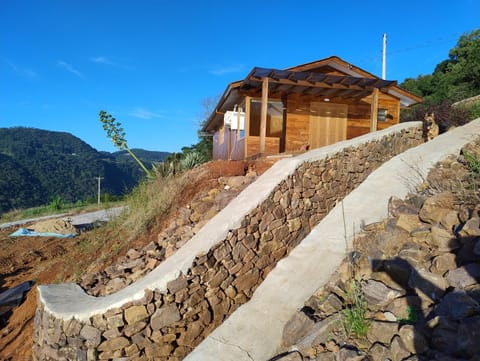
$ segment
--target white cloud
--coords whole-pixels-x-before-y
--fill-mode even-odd
[[[161,118],[164,116],[163,115],[157,112],[153,112],[144,108],[140,107],[138,107],[128,114],[136,118],[145,119]]]
[[[91,61],[95,63],[109,65],[115,65],[115,63],[114,63],[106,57],[104,56],[96,56],[98,57],[94,57],[90,58]]]
[[[244,65],[242,64],[234,64],[234,65],[219,67],[210,70],[209,73],[215,75],[223,75],[227,74],[240,72],[244,70]]]
[[[83,79],[85,77],[80,71],[75,68],[70,64],[62,60],[58,60],[57,62],[57,66],[64,68],[64,69],[73,74]]]
[[[33,78],[37,77],[37,73],[33,70],[29,68],[21,66],[8,60],[8,59],[3,58],[4,62],[17,74],[23,77],[32,78]]]

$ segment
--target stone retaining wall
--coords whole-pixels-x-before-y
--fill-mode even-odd
[[[302,155],[303,161],[295,171],[275,186],[268,197],[246,215],[230,215],[243,217],[238,228],[230,230],[224,239],[217,243],[207,252],[197,255],[186,272],[168,282],[165,289],[146,290],[142,298],[87,318],[77,317],[57,317],[49,311],[48,302],[42,296],[42,285],[39,289],[39,305],[35,318],[34,341],[34,359],[42,360],[180,360],[196,346],[229,315],[250,299],[253,293],[280,259],[286,256],[335,205],[340,200],[363,181],[373,170],[390,158],[422,142],[422,126],[413,122],[410,126],[400,125],[383,132],[383,137],[363,137],[367,141],[346,142],[335,152],[322,157]]]

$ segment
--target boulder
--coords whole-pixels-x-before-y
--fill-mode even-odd
[[[449,285],[455,288],[465,289],[467,287],[476,284],[480,278],[480,264],[475,263],[471,263],[464,266],[449,271],[446,276],[446,281],[447,279]]]
[[[385,344],[389,344],[394,336],[398,330],[398,323],[394,322],[373,321],[370,325],[368,331],[367,336],[368,340],[373,343],[378,342]]]
[[[480,305],[471,297],[463,290],[455,290],[454,292],[450,292],[445,295],[435,310],[437,315],[441,317],[447,317],[453,320],[461,320],[468,317],[480,314]]]
[[[423,221],[427,223],[433,224],[439,224],[445,217],[453,208],[454,202],[454,198],[452,193],[448,192],[443,192],[434,195],[426,199],[419,213],[419,218]]]
[[[396,298],[403,296],[405,293],[404,291],[398,290],[393,289],[387,286],[382,282],[373,280],[369,280],[362,285],[362,289],[365,299],[369,305],[377,307],[383,307],[387,305]]]

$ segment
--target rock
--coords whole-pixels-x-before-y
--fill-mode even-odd
[[[85,343],[88,348],[93,348],[99,345],[101,341],[101,331],[96,328],[88,325],[84,325],[80,332],[80,336],[84,338],[85,339]]]
[[[369,356],[369,360],[376,361],[383,361],[387,360],[391,358],[391,354],[390,349],[380,343],[374,343],[372,347],[370,348],[368,352]]]
[[[303,313],[299,311],[294,314],[286,324],[283,330],[282,337],[282,344],[288,346],[295,344],[299,340],[306,335],[311,331],[315,322]]]
[[[116,278],[110,279],[105,287],[105,290],[106,294],[111,294],[116,292],[126,287],[127,283],[124,278],[117,277],[119,278]]]
[[[454,201],[452,193],[448,192],[443,192],[434,195],[426,199],[419,213],[419,218],[423,221],[432,224],[438,224],[445,218],[446,214],[452,210],[453,208]]]
[[[125,336],[130,337],[133,335],[138,333],[144,329],[147,325],[147,323],[143,321],[139,321],[132,324],[129,324],[124,328],[123,333]]]
[[[388,212],[389,216],[393,217],[397,217],[400,214],[413,214],[418,216],[418,212],[419,210],[416,206],[397,197],[393,196],[389,199],[388,204]]]
[[[98,351],[113,351],[120,350],[130,345],[130,343],[127,338],[126,338],[122,336],[113,339],[102,342],[98,347]]]
[[[328,351],[333,352],[338,352],[340,349],[337,343],[333,340],[329,340],[325,342],[325,347]]]
[[[296,343],[297,349],[301,351],[308,350],[314,346],[321,344],[325,344],[329,339],[333,333],[343,329],[340,316],[338,313],[330,316],[314,324],[310,332],[304,337]]]
[[[414,289],[415,289],[417,293],[422,299],[431,301],[432,302],[436,302],[443,296],[448,285],[445,279],[441,276],[422,269],[419,269],[413,272],[412,271],[409,281],[409,286]]]
[[[387,260],[383,260],[380,267],[377,271],[386,273],[388,276],[390,281],[393,281],[396,287],[399,287],[403,289],[406,289],[408,285],[408,282],[412,268],[412,267],[406,260],[396,257],[397,258]]]
[[[420,332],[412,325],[405,325],[400,328],[399,333],[400,338],[404,345],[407,350],[411,353],[421,353],[425,352],[428,348],[428,343],[424,335]]]
[[[475,217],[468,220],[459,231],[459,235],[462,237],[479,237],[480,235],[480,218],[476,217]]]
[[[391,344],[390,345],[391,357],[392,361],[400,361],[406,359],[410,354],[410,352],[408,351],[400,337],[400,336],[396,335],[392,340]]]
[[[337,295],[333,293],[329,293],[326,297],[320,296],[322,297],[312,297],[307,304],[314,309],[320,311],[321,316],[328,316],[341,310],[343,306],[343,303]]]
[[[474,243],[473,252],[476,256],[480,256],[480,239],[478,240]]]
[[[369,280],[362,285],[362,289],[365,299],[369,305],[379,307],[383,307],[387,305],[394,299],[402,296],[406,293],[403,291],[393,289],[387,286],[383,283],[378,281],[373,280]]]
[[[82,324],[77,320],[73,318],[64,322],[63,326],[64,332],[67,337],[70,337],[79,335],[82,328]]]
[[[443,252],[449,252],[459,247],[459,244],[454,235],[450,232],[446,230],[442,227],[434,225],[436,226],[432,226],[431,233],[433,245],[438,248],[438,251]]]
[[[397,216],[396,226],[404,230],[409,233],[413,232],[415,230],[424,228],[425,224],[420,221],[417,214],[406,214],[402,213]]]
[[[360,361],[367,360],[364,353],[363,353],[357,349],[352,347],[342,347],[336,354],[337,354],[337,356],[336,360],[341,361]],[[317,360],[324,360],[323,358],[317,358]],[[328,357],[326,360],[329,360]]]
[[[372,321],[367,333],[367,338],[373,343],[377,341],[385,344],[389,344],[394,335],[397,333],[398,327],[398,323],[393,322]]]
[[[450,286],[455,288],[464,289],[469,286],[476,284],[480,277],[480,264],[475,263],[471,263],[466,265],[450,271],[447,273],[446,278]]]
[[[107,317],[107,325],[109,329],[113,329],[113,328],[125,326],[124,325],[123,315],[121,314],[114,314],[116,315],[108,316]]]
[[[443,219],[440,220],[440,224],[447,230],[452,231],[457,227],[460,222],[459,215],[458,211],[452,210],[451,210],[445,214],[443,218]]]
[[[301,354],[297,351],[292,351],[282,354],[282,356],[277,356],[273,359],[280,361],[300,361],[304,360],[304,359]]]
[[[463,290],[455,290],[454,292],[450,292],[444,296],[436,309],[436,314],[442,317],[447,317],[453,320],[460,320],[480,313],[480,305]]]
[[[180,275],[180,276],[173,280],[167,283],[167,287],[168,291],[172,294],[174,294],[180,290],[186,288],[188,285],[187,279],[184,275]]]
[[[416,296],[407,296],[405,297],[398,298],[394,300],[387,306],[387,310],[394,314],[397,320],[400,319],[408,319],[411,315],[412,312],[419,312],[414,310],[420,310],[421,306],[421,299]]]
[[[434,345],[435,349],[443,352],[447,354],[451,354],[455,353],[458,347],[458,337],[457,333],[458,323],[444,318],[439,318],[438,323],[433,329],[431,337],[431,344]]]
[[[455,261],[455,257],[456,258],[454,253],[444,253],[434,258],[431,265],[430,270],[432,272],[436,274],[443,275],[448,271],[451,270],[455,269],[457,266]]]
[[[142,253],[134,249],[129,249],[127,252],[126,256],[130,259],[133,260],[135,260],[141,257],[142,257]]]
[[[180,337],[177,340],[177,344],[190,347],[194,347],[195,345],[194,341],[201,333],[204,329],[204,326],[201,321],[196,321],[188,324],[185,332],[181,333]]]
[[[163,327],[172,325],[175,322],[179,321],[181,317],[178,309],[175,304],[170,304],[157,309],[151,318],[150,325],[153,330],[157,330],[163,328]]]
[[[145,319],[149,316],[145,306],[141,305],[139,306],[133,306],[125,310],[125,319],[127,323],[129,325]]]
[[[256,268],[251,269],[251,270],[240,276],[234,281],[234,285],[238,291],[247,291],[249,290],[256,285],[259,279],[260,275],[259,270]]]
[[[314,359],[317,361],[338,361],[338,359],[334,353],[328,352],[322,352],[316,355],[318,356]],[[344,361],[343,359],[342,361]]]
[[[480,353],[480,316],[475,316],[464,319],[461,323],[458,329],[458,350],[464,353],[469,357],[477,357]]]

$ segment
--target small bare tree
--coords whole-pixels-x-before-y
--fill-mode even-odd
[[[148,177],[152,177],[152,173],[148,170],[141,160],[130,150],[127,144],[125,137],[125,132],[121,125],[122,124],[113,117],[113,116],[102,110],[99,113],[100,122],[102,123],[103,127],[107,134],[107,137],[110,138],[113,143],[118,149],[127,151],[139,165],[141,167]]]

